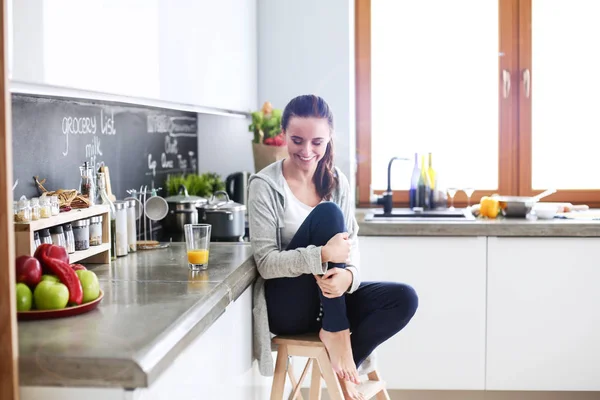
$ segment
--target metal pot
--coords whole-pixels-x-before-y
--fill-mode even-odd
[[[225,191],[217,191],[207,204],[198,207],[199,215],[199,222],[211,224],[211,239],[222,240],[238,239],[243,237],[245,233],[245,214],[246,206],[230,200],[229,197]],[[216,197],[222,194],[226,200],[220,200]]]
[[[184,224],[194,224],[198,223],[198,214],[197,207],[207,203],[207,199],[199,196],[189,196],[186,186],[180,185],[177,196],[176,195],[165,198],[169,207],[169,211],[164,221],[166,230],[173,232],[177,232],[184,233]]]

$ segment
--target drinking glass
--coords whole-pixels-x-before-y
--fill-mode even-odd
[[[211,224],[185,224],[184,229],[188,262],[190,270],[204,270],[208,268],[209,252],[211,229]]]
[[[475,190],[474,188],[469,188],[471,187],[462,189],[466,195],[468,200],[468,204],[467,207],[470,207],[470,201],[471,197],[473,194]]]
[[[456,188],[450,187],[452,188],[447,188],[448,197],[450,197],[451,201],[451,203],[450,210],[454,210],[454,199],[456,192],[457,194],[458,189]]]

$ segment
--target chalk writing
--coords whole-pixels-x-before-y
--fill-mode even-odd
[[[170,140],[172,139],[168,136],[165,136],[165,153],[168,154],[177,154],[178,152],[178,144],[177,139]]]
[[[168,160],[166,154],[164,153],[162,153],[161,158],[161,167],[164,168],[174,168],[174,161],[172,160]]]
[[[185,159],[179,154],[177,154],[179,168],[182,169],[186,169],[187,167],[188,161]]]
[[[67,156],[69,151],[69,134],[77,135],[96,134],[97,130],[97,126],[96,117],[74,117],[68,116],[62,118],[62,132],[65,137],[65,142],[64,151],[62,152],[63,156]]]
[[[116,131],[114,117],[114,111],[111,110],[110,116],[105,115],[102,109],[101,112],[101,128],[102,134],[107,135],[116,135]]]
[[[172,137],[177,137],[181,136],[186,137],[197,137],[197,125],[196,118],[192,117],[171,117],[164,115],[149,115],[147,118],[147,129],[148,133],[167,133]]]
[[[152,172],[152,176],[156,176],[156,170],[157,162],[154,160],[152,160],[152,154],[149,154],[148,157],[148,167]]]

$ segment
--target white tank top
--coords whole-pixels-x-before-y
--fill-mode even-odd
[[[296,233],[298,229],[313,209],[314,208],[307,205],[298,200],[291,190],[286,180],[284,179],[285,202],[284,219],[284,225],[281,238],[282,244],[282,249],[286,248]]]

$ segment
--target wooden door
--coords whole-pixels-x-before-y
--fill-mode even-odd
[[[13,199],[12,190],[12,167],[11,105],[8,84],[8,54],[7,49],[8,45],[7,24],[8,26],[7,0],[0,0],[0,94],[0,235],[0,399],[19,399],[18,368],[17,325],[16,321],[14,261],[14,232],[12,214],[12,203]]]

